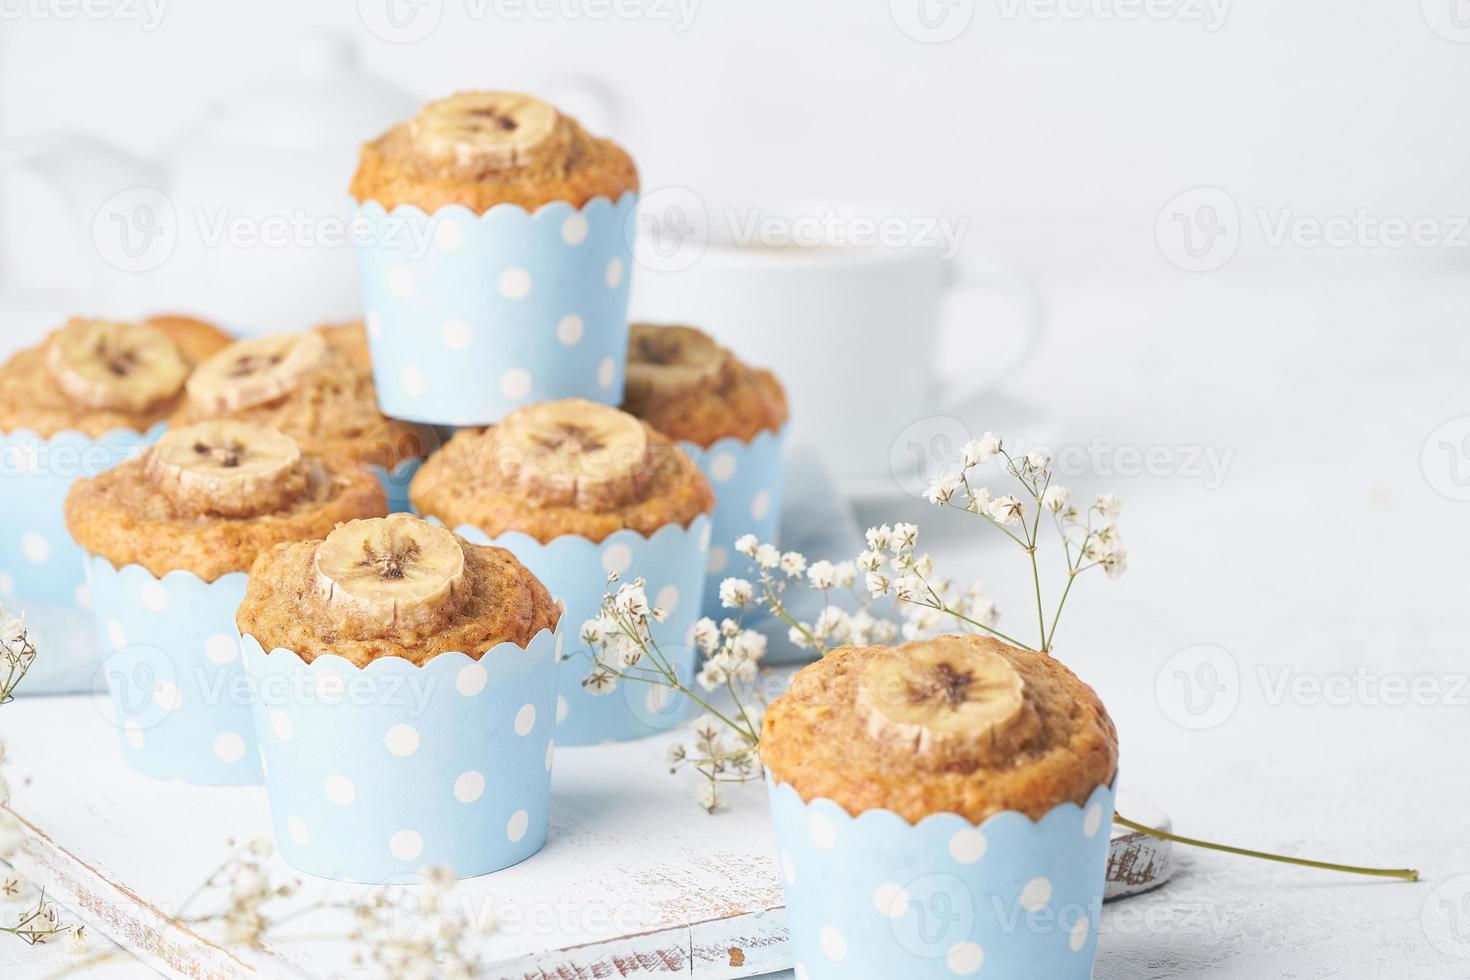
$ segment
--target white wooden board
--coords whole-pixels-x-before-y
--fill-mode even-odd
[[[662,763],[666,739],[557,751],[551,842],[538,856],[515,868],[459,884],[471,917],[494,913],[499,926],[484,942],[489,975],[518,978],[647,977],[675,974],[710,980],[760,975],[788,967],[785,919],[765,790],[757,784],[726,791],[727,809],[709,817],[694,804],[690,778],[668,775]],[[282,941],[259,951],[226,946],[210,934],[171,923],[170,915],[226,854],[225,839],[247,840],[270,834],[265,793],[259,788],[199,788],[153,781],[126,769],[109,724],[89,697],[21,699],[0,711],[0,736],[8,745],[14,810],[26,825],[26,841],[14,864],[22,872],[163,973],[181,978],[231,978],[282,975],[289,966],[317,977],[361,975],[345,942],[318,938],[351,934],[352,922],[347,912],[315,911],[292,922]],[[1158,877],[1168,858],[1126,835],[1114,842],[1114,864],[1126,870],[1133,890]],[[363,888],[307,878],[297,900],[303,905],[327,897],[343,902]]]

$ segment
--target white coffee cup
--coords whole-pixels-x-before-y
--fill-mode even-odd
[[[911,454],[903,443],[917,431],[938,425],[947,441],[958,426],[946,427],[1002,369],[988,353],[994,348],[1013,365],[1033,351],[1043,322],[1039,290],[1027,275],[1000,266],[963,263],[954,257],[965,225],[899,208],[813,202],[755,208],[712,207],[687,188],[649,190],[639,212],[631,310],[636,320],[690,324],[708,330],[746,362],[771,368],[784,382],[792,407],[792,441],[816,444],[844,486],[908,484],[904,471],[922,469],[925,451]],[[1002,325],[980,324],[939,345],[941,314],[950,299],[963,292],[1012,294],[1024,324],[1012,339],[988,344]]]

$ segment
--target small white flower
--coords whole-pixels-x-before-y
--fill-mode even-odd
[[[270,883],[268,878],[259,868],[252,865],[245,865],[236,870],[232,883],[232,899],[241,904],[258,904],[270,895]]]
[[[700,651],[708,655],[714,651],[720,640],[720,632],[713,620],[708,617],[704,617],[697,621],[692,630],[691,635],[693,641]]]
[[[910,565],[915,574],[923,578],[929,578],[933,572],[933,563],[932,556],[925,554],[913,559]]]
[[[687,754],[685,746],[681,744],[675,744],[669,746],[666,752],[666,757],[670,765],[676,765],[684,760]]]
[[[836,564],[834,574],[836,585],[843,588],[851,588],[856,582],[856,569],[852,561],[844,561]]]
[[[755,561],[760,568],[765,571],[773,570],[780,564],[781,554],[775,546],[770,544],[760,544],[756,550]]]
[[[718,792],[715,783],[711,781],[702,783],[696,789],[696,799],[700,806],[709,813],[713,813],[719,807],[720,803]]]
[[[866,579],[866,585],[868,590],[874,598],[889,594],[892,587],[892,580],[886,575],[879,571],[868,572]]]
[[[894,592],[897,599],[904,602],[912,602],[926,594],[922,581],[916,575],[903,575],[894,584]]]
[[[697,718],[692,727],[693,732],[697,740],[703,743],[712,744],[718,741],[723,730],[721,722],[712,715],[706,714]]]
[[[718,626],[723,637],[734,637],[741,631],[741,627],[734,619],[728,618],[723,618]]]
[[[834,566],[830,561],[822,560],[812,564],[807,573],[808,579],[812,587],[821,590],[831,589],[835,584],[836,571]]]
[[[0,612],[0,644],[8,647],[17,648],[23,647],[28,639],[26,626],[23,618],[18,618],[6,613]]]
[[[617,679],[615,674],[602,665],[597,665],[581,683],[584,689],[590,694],[596,696],[603,696],[611,693],[616,687]]]
[[[782,555],[780,561],[781,570],[790,578],[796,578],[802,575],[807,567],[807,560],[802,554],[792,551]]]
[[[865,537],[870,550],[885,552],[888,548],[892,533],[890,526],[885,524],[880,527],[869,528],[866,532]]]
[[[601,642],[603,635],[601,629],[601,618],[586,620],[582,625],[579,636],[583,644],[588,647],[596,647]]]
[[[1040,471],[1046,469],[1052,461],[1052,456],[1046,449],[1036,448],[1027,452],[1024,457],[1024,463],[1026,467],[1034,471]]]
[[[972,619],[986,626],[994,626],[999,618],[998,610],[993,601],[983,596],[979,596],[970,600],[967,604],[967,615]]]
[[[969,495],[969,504],[967,508],[970,512],[977,514],[985,513],[993,500],[988,488],[981,487],[970,490]]]
[[[1120,578],[1126,570],[1126,552],[1120,547],[1111,550],[1099,560],[1107,577],[1113,580]]]
[[[947,505],[961,484],[960,480],[950,477],[937,479],[929,488],[924,491],[924,496],[927,501],[937,506]]]
[[[758,662],[765,657],[768,642],[765,635],[755,630],[744,630],[730,642],[731,652],[741,661]]]
[[[745,534],[735,540],[734,547],[737,552],[747,557],[754,558],[758,547],[758,540],[754,534]]]
[[[885,562],[885,556],[882,552],[875,550],[865,550],[857,557],[856,564],[858,568],[868,572],[877,571]]]
[[[636,665],[642,658],[644,652],[641,645],[630,637],[625,636],[619,638],[614,645],[614,651],[617,665],[624,670]]]
[[[727,673],[712,659],[705,664],[696,676],[697,683],[706,691],[712,691],[726,683]]]
[[[788,631],[788,638],[791,643],[799,649],[808,649],[811,644],[804,630],[796,626],[791,626]]]
[[[971,440],[962,448],[966,468],[984,463],[1000,452],[1002,448],[1002,439],[992,432],[988,431],[978,440]]]
[[[648,614],[649,608],[645,591],[641,581],[637,583],[621,584],[614,598],[613,605],[619,611],[635,619],[640,619]]]
[[[1094,505],[1095,509],[1105,518],[1114,518],[1119,514],[1121,507],[1121,502],[1115,494],[1108,493],[1099,496]]]
[[[900,553],[912,550],[915,546],[919,528],[915,525],[910,523],[898,523],[893,526],[891,546],[894,553]]]
[[[750,603],[754,595],[754,587],[748,580],[731,577],[723,580],[719,588],[719,595],[722,605],[726,608],[737,609],[742,608]]]
[[[1070,494],[1069,490],[1061,486],[1050,486],[1043,492],[1041,499],[1041,504],[1047,510],[1053,513],[1059,513],[1066,507]]]
[[[1014,523],[1022,517],[1023,508],[1020,500],[1013,496],[1008,495],[993,499],[987,508],[988,515],[998,524],[1006,525]]]

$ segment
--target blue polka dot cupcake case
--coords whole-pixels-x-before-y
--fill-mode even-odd
[[[373,883],[397,879],[430,866],[449,866],[460,878],[486,874],[518,863],[537,853],[547,840],[560,635],[544,629],[524,648],[509,642],[497,644],[477,659],[461,653],[442,653],[420,667],[394,656],[359,666],[330,654],[305,662],[298,654],[281,648],[267,653],[252,635],[242,637],[246,668],[259,694],[254,709],[275,834],[282,857],[301,871],[328,878]]]
[[[245,594],[247,575],[235,572],[208,583],[189,571],[173,571],[160,579],[136,564],[116,569],[107,559],[89,555],[86,564],[101,642],[107,653],[99,672],[107,687],[112,720],[117,729],[124,759],[133,769],[155,778],[204,785],[245,785],[263,782],[251,711],[251,692],[241,667],[235,613]]]
[[[615,201],[598,196],[579,209],[565,202],[548,203],[531,212],[515,204],[499,204],[480,214],[455,204],[428,213],[409,204],[387,210],[371,199],[354,208],[363,233],[358,260],[380,404],[385,414],[406,420],[447,425],[490,424],[523,404],[573,397],[614,405],[621,402],[627,356],[627,307],[633,252],[625,229],[635,211],[637,195],[629,190]]]

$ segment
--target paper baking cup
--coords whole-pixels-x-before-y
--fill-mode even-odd
[[[622,680],[610,694],[592,695],[581,684],[592,668],[590,652],[582,648],[579,636],[582,623],[599,615],[604,594],[610,591],[607,574],[615,571],[626,581],[644,577],[649,603],[670,612],[666,622],[652,625],[652,635],[686,684],[691,684],[699,656],[689,641],[692,627],[699,618],[712,525],[707,515],[699,515],[687,528],[676,524],[665,525],[648,538],[630,530],[620,530],[599,543],[576,535],[562,535],[546,545],[521,532],[507,532],[492,539],[475,526],[460,526],[456,532],[471,542],[496,545],[512,552],[566,607],[567,657],[562,670],[556,713],[558,744],[575,746],[638,738],[679,727],[689,716],[693,703],[663,686]]]
[[[727,575],[740,574],[730,569],[734,540],[747,533],[755,534],[759,541],[777,543],[785,473],[784,454],[787,426],[777,432],[763,430],[749,443],[732,437],[720,440],[706,448],[687,442],[678,444],[698,465],[709,481],[716,495],[712,524],[713,531],[703,605],[705,615],[718,619],[728,614],[719,601],[719,584]]]
[[[234,572],[209,584],[189,571],[174,571],[160,579],[136,564],[117,569],[105,558],[91,555],[85,560],[103,649],[108,652],[101,666],[126,762],[134,769],[154,778],[208,785],[259,784],[262,780],[251,709],[251,693],[241,665],[235,615],[245,595],[247,575]]]
[[[489,424],[528,403],[575,397],[617,406],[622,400],[628,341],[627,306],[633,255],[626,226],[635,210],[637,195],[629,191],[615,203],[600,196],[579,209],[563,202],[551,202],[532,213],[515,205],[499,204],[481,215],[456,204],[429,213],[403,204],[388,212],[373,200],[354,206],[360,274],[380,406],[392,418],[447,425]]]
[[[423,458],[411,458],[401,462],[391,470],[375,465],[369,467],[370,471],[377,477],[386,494],[389,513],[412,513],[413,509],[409,497],[410,486],[423,462]]]
[[[254,711],[277,845],[284,859],[301,871],[333,879],[377,883],[401,878],[431,866],[449,866],[460,878],[481,875],[517,864],[535,854],[547,839],[560,633],[542,629],[524,649],[509,641],[492,647],[477,660],[460,652],[443,653],[420,667],[396,657],[378,659],[362,669],[335,655],[319,656],[307,665],[295,652],[279,649],[267,654],[253,635],[242,638],[245,666],[257,695]]]
[[[1036,821],[1019,812],[1001,812],[976,825],[956,814],[940,813],[913,825],[887,809],[870,810],[855,818],[829,799],[805,802],[790,785],[768,779],[784,884],[791,949],[797,976],[818,980],[920,980],[969,976],[1064,980],[1091,976],[1103,895],[1114,800],[1111,786],[1097,786],[1084,806],[1060,803]]]
[[[26,430],[0,434],[0,604],[13,614],[24,613],[39,654],[17,694],[84,692],[93,685],[103,652],[98,648],[84,570],[85,554],[67,531],[63,506],[71,485],[77,478],[92,477],[132,457],[163,434],[163,424],[144,434],[121,429],[96,439],[74,431],[62,432],[48,439]]]

